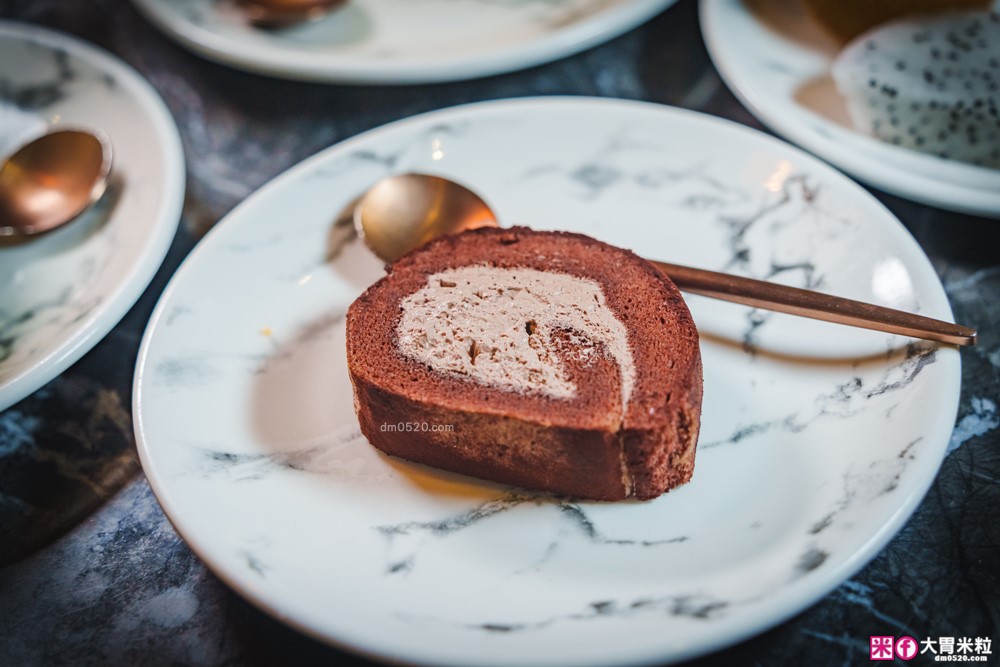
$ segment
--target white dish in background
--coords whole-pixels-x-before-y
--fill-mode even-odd
[[[303,162],[252,195],[210,232],[177,272],[150,321],[137,366],[133,404],[139,452],[149,481],[172,523],[196,553],[228,584],[272,615],[322,640],[383,659],[439,665],[579,665],[661,663],[713,651],[774,625],[815,602],[871,559],[907,520],[937,474],[955,420],[960,378],[958,350],[690,297],[689,303],[702,335],[706,402],[694,481],[649,503],[562,502],[415,466],[377,454],[358,431],[345,359],[344,314],[351,301],[382,274],[382,266],[337,218],[344,206],[389,171],[424,171],[456,177],[487,197],[505,223],[583,232],[658,259],[745,273],[949,319],[951,310],[929,261],[898,221],[860,187],[805,153],[753,130],[705,115],[651,104],[583,98],[543,98],[479,104],[426,114],[365,133]]]
[[[509,72],[564,57],[609,40],[636,27],[675,2],[671,0],[507,0],[498,2],[479,0],[354,0],[319,20],[276,31],[258,29],[249,25],[232,0],[134,0],[137,7],[166,33],[205,57],[242,69],[285,78],[340,83],[421,83],[456,80]]]
[[[111,140],[114,158],[109,189],[100,202],[66,227],[21,244],[0,240],[0,411],[10,406],[60,374],[106,335],[141,295],[161,263],[176,231],[183,201],[184,165],[179,135],[170,114],[150,85],[128,66],[107,53],[69,36],[25,24],[0,21],[0,114],[6,122],[0,128],[0,145],[9,147],[44,130],[46,124],[100,128]]]
[[[1000,219],[1000,171],[945,159],[885,143],[852,128],[845,107],[828,73],[839,48],[809,14],[801,0],[701,0],[700,11],[702,29],[711,58],[728,86],[758,118],[776,132],[807,149],[860,180],[898,196],[945,209]]]

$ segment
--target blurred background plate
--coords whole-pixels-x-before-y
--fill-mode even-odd
[[[572,502],[458,477],[379,455],[359,433],[346,365],[344,315],[349,304],[383,273],[383,266],[338,219],[345,205],[388,172],[424,171],[460,179],[485,197],[505,224],[578,231],[651,257],[775,280],[944,318],[951,316],[944,290],[927,258],[899,222],[869,194],[831,167],[780,141],[719,118],[654,104],[586,98],[539,98],[470,105],[414,117],[354,137],[299,164],[245,200],[208,234],[174,276],[150,320],[136,370],[133,411],[142,466],[170,521],[199,557],[228,584],[275,617],[325,641],[388,660],[437,665],[561,665],[658,664],[715,650],[770,627],[818,600],[870,560],[907,520],[938,472],[954,423],[961,377],[958,350],[688,296],[702,339],[706,399],[693,481],[651,502]]]
[[[115,154],[111,180],[103,199],[74,222],[54,232],[23,242],[0,239],[0,412],[60,374],[105,336],[142,294],[164,257],[178,225],[184,193],[184,163],[179,135],[170,114],[150,85],[128,66],[103,51],[62,34],[28,25],[0,21],[0,116],[18,121],[0,126],[0,136],[42,130],[50,123],[100,128],[109,136]]]
[[[727,85],[759,119],[777,133],[807,149],[861,181],[907,199],[954,211],[1000,219],[1000,171],[944,159],[885,143],[853,129],[828,71],[839,48],[808,12],[801,0],[700,0],[701,26],[711,58]]]
[[[280,77],[305,80],[353,83],[415,83],[457,80],[512,71],[564,57],[609,40],[632,29],[673,4],[672,0],[354,0],[319,20],[280,30],[262,30],[250,26],[232,0],[133,0],[137,7],[174,39],[209,58],[239,68]]]

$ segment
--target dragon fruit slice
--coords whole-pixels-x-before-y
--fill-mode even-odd
[[[847,45],[834,62],[832,76],[842,96],[846,99],[849,113],[856,128],[887,142],[943,157],[1000,169],[1000,13],[960,12],[909,18],[888,23],[863,34]]]

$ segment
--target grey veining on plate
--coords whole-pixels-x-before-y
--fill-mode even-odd
[[[827,393],[821,393],[814,398],[810,413],[803,414],[796,412],[763,422],[755,422],[744,425],[724,439],[699,443],[699,449],[710,449],[722,446],[733,445],[764,435],[776,429],[797,432],[802,432],[818,420],[851,416],[862,410],[876,409],[883,410],[888,417],[895,405],[890,402],[886,407],[886,400],[871,401],[904,388],[915,379],[926,365],[935,362],[936,346],[917,343],[913,343],[900,350],[888,350],[883,358],[884,368],[878,375],[864,379],[860,373],[835,386]]]
[[[530,622],[491,622],[463,624],[465,629],[472,631],[504,634],[508,633],[540,631],[557,624],[574,623],[585,623],[606,619],[626,619],[642,614],[660,615],[666,617],[684,617],[701,621],[711,621],[735,603],[696,594],[658,597],[644,597],[628,600],[601,600],[592,602],[581,610],[563,615]],[[406,615],[407,622],[429,626],[444,622],[439,619]]]
[[[214,477],[229,482],[249,482],[259,480],[271,473],[284,470],[323,475],[355,483],[373,483],[386,480],[386,474],[371,466],[365,465],[364,459],[357,456],[358,447],[368,444],[357,428],[348,428],[307,442],[295,441],[290,448],[274,453],[247,454],[209,448],[200,448],[202,457],[192,468],[191,474]]]
[[[0,383],[8,379],[52,349],[52,336],[58,336],[66,329],[88,318],[104,301],[105,297],[99,292],[87,295],[91,287],[98,284],[113,258],[115,234],[110,230],[99,243],[94,243],[87,254],[63,263],[59,269],[67,272],[65,282],[54,292],[39,291],[43,298],[23,304],[8,311],[0,302]],[[53,246],[62,245],[69,247],[78,239],[86,239],[108,220],[120,195],[121,184],[113,180],[104,196],[68,229],[55,232],[48,239]],[[14,276],[4,276],[14,283]],[[28,255],[31,248],[26,248],[24,254]]]
[[[722,86],[701,45],[694,2],[685,0],[651,23],[603,47],[533,70],[477,82],[417,89],[322,87],[271,81],[227,70],[181,51],[143,21],[125,2],[67,3],[45,0],[23,4],[0,3],[0,15],[44,22],[80,34],[112,48],[153,81],[178,119],[189,156],[191,185],[184,223],[164,270],[134,312],[95,350],[50,386],[0,415],[0,490],[3,512],[21,504],[12,480],[32,479],[56,512],[11,527],[4,518],[2,544],[17,544],[22,560],[0,569],[0,662],[16,664],[117,664],[159,661],[211,665],[272,664],[280,662],[371,664],[299,635],[251,607],[213,576],[178,538],[141,477],[98,508],[89,489],[86,501],[52,502],[70,484],[53,465],[45,478],[13,468],[12,459],[56,447],[128,476],[137,469],[135,462],[120,465],[123,451],[134,457],[130,428],[116,425],[129,403],[132,364],[146,319],[166,280],[196,239],[224,213],[272,176],[331,143],[396,118],[465,101],[528,94],[573,93],[649,99],[699,108],[754,126],[759,126]],[[983,594],[995,587],[1000,559],[1000,525],[997,521],[1000,378],[1000,307],[989,295],[1000,293],[1000,271],[995,254],[1000,231],[994,222],[950,214],[879,195],[921,243],[945,284],[958,320],[983,331],[980,346],[963,353],[963,394],[951,450],[933,487],[913,518],[874,561],[813,608],[761,636],[695,663],[704,667],[733,664],[856,664],[867,661],[869,634],[999,636],[997,600]],[[214,466],[199,467],[190,473],[252,478],[259,468],[308,477],[309,471],[290,469],[281,457],[229,462],[226,449],[201,451]],[[842,498],[856,498],[855,508],[891,481],[904,459],[889,460],[871,483],[863,476],[842,480]],[[269,545],[259,539],[232,545],[259,576],[271,575]],[[829,409],[857,409],[870,385],[861,390],[846,385],[847,403],[829,398]],[[627,601],[595,600],[577,614],[619,613]],[[833,504],[813,524],[822,538],[843,516]],[[821,545],[796,555],[794,565],[823,567]],[[694,598],[685,604],[710,616],[726,612],[711,598]],[[84,433],[103,418],[109,426],[79,446],[63,433]],[[254,373],[261,360],[232,360],[243,372]],[[720,449],[757,445],[753,432]],[[562,525],[574,539],[588,539],[566,516]],[[46,535],[32,542],[24,529],[33,525]],[[679,602],[651,599],[665,613]],[[691,206],[712,206],[711,191]],[[506,626],[474,631],[502,635]],[[891,391],[878,399],[891,410]],[[46,548],[40,546],[68,529],[68,533]],[[188,314],[179,311],[171,315],[181,324]],[[111,21],[97,20],[104,11],[114,13]],[[898,368],[897,380],[916,367]],[[901,454],[911,443],[893,443]],[[405,578],[405,565],[390,578]],[[908,453],[919,456],[920,441]],[[653,548],[684,548],[684,543]]]
[[[50,60],[53,71],[51,78],[21,82],[15,82],[6,77],[0,77],[0,102],[12,104],[24,110],[41,110],[62,99],[67,93],[67,87],[77,79],[78,73],[71,63],[66,51],[58,49],[51,49],[36,44],[18,56],[24,58]]]
[[[560,517],[560,527],[552,536],[552,540],[544,549],[542,557],[529,565],[524,571],[537,569],[543,566],[556,550],[566,547],[562,540],[570,538],[569,534],[584,538],[589,544],[616,548],[627,547],[649,548],[685,543],[690,539],[686,534],[660,539],[634,539],[606,536],[596,527],[583,506],[568,500],[540,495],[526,495],[522,493],[511,493],[497,499],[488,501],[460,514],[433,521],[411,521],[399,524],[383,525],[374,527],[386,540],[387,563],[385,569],[386,574],[408,574],[418,567],[419,548],[425,539],[443,539],[528,503]],[[516,576],[523,571],[513,571],[510,576]]]

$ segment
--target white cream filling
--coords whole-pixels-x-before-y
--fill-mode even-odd
[[[571,275],[525,268],[511,269],[486,266],[465,266],[430,275],[426,286],[401,301],[403,313],[396,331],[400,353],[441,373],[467,377],[479,383],[517,391],[540,393],[557,398],[572,398],[577,392],[554,348],[552,333],[562,329],[580,333],[572,341],[575,352],[584,360],[599,353],[593,342],[600,342],[620,369],[622,406],[627,406],[635,380],[635,368],[625,326],[608,307],[602,288],[596,281]]]

